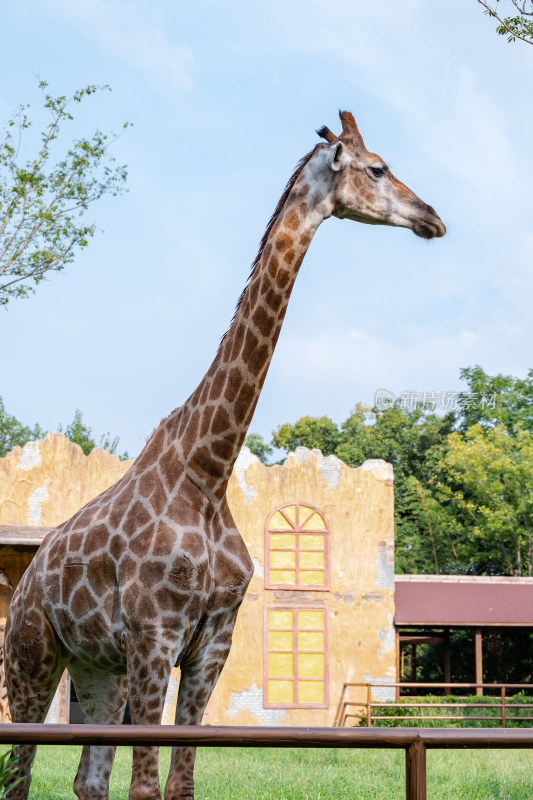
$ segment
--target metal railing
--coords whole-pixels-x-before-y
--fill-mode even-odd
[[[385,720],[390,721],[399,720],[420,721],[422,725],[427,721],[439,720],[449,722],[471,720],[488,722],[498,721],[502,728],[506,728],[508,722],[519,721],[533,721],[533,716],[523,716],[513,712],[533,709],[533,703],[509,702],[508,689],[528,691],[533,695],[533,686],[529,684],[433,683],[355,683],[349,682],[344,684],[335,717],[334,726],[344,727],[349,719],[353,720],[350,724],[364,724],[371,728],[373,722]],[[417,699],[410,702],[408,696],[398,703],[400,688],[433,689],[476,689],[499,690],[499,702],[468,702],[466,698],[457,698],[462,702],[421,702]],[[481,716],[454,714],[437,714],[425,713],[423,709],[433,710],[438,708],[455,709],[490,709],[499,713],[491,715],[485,714]],[[386,709],[384,708],[421,709],[421,714],[391,715],[375,714],[373,709]],[[396,701],[372,700],[372,694],[376,689],[395,689]],[[362,689],[366,695],[364,700],[355,701],[348,699],[348,693],[351,687]],[[351,708],[361,708],[360,713],[350,713]]]
[[[405,750],[405,770],[406,800],[426,800],[426,750],[450,748],[489,748],[520,749],[533,748],[533,732],[528,730],[462,729],[375,729],[347,728],[272,728],[231,726],[225,727],[197,726],[183,727],[173,726],[113,725],[62,725],[2,723],[0,727],[0,744],[97,745],[97,744],[221,747],[374,748]]]

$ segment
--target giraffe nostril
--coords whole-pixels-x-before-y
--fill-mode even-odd
[[[428,212],[435,216],[437,216],[437,214],[435,210],[432,206],[426,204],[426,208]]]

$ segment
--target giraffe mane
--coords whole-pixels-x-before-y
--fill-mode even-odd
[[[276,222],[279,217],[287,199],[303,169],[315,154],[319,148],[324,146],[319,142],[316,146],[299,160],[293,173],[289,179],[283,192],[271,217],[267,224],[265,231],[261,240],[257,254],[251,266],[249,275],[244,288],[237,302],[234,314],[230,324],[230,328],[233,323],[243,302],[247,291],[253,276],[259,264],[271,232]],[[221,338],[221,345],[224,341],[228,331],[226,331]]]

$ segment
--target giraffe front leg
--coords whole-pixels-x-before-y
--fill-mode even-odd
[[[175,636],[144,630],[135,635],[129,634],[127,647],[129,699],[132,724],[160,724],[172,666],[175,662],[181,645],[176,643]],[[158,747],[133,747],[133,759],[132,776],[128,800],[161,800],[161,794],[158,770]]]
[[[198,641],[194,649],[180,664],[181,674],[175,720],[175,725],[196,725],[201,724],[204,712],[212,692],[228,656],[230,650],[232,634],[238,611],[238,607],[224,614],[217,614],[206,628],[212,632],[207,633]],[[196,752],[196,747],[174,747],[172,751],[171,764],[165,788],[164,800],[194,800],[194,767]]]

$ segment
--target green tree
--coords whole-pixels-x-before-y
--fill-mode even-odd
[[[340,433],[337,425],[329,417],[325,416],[318,418],[306,416],[302,418],[293,424],[287,423],[279,426],[273,434],[272,443],[275,447],[291,452],[301,445],[310,449],[319,448],[325,456],[334,453],[340,441]]]
[[[420,479],[413,475],[406,476],[404,489],[395,505],[395,511],[398,530],[396,548],[396,571],[410,573],[460,574],[469,571],[469,563],[461,546],[467,535],[463,523],[456,517],[451,503],[440,495],[435,484],[442,468],[437,459],[433,471],[435,473],[430,481]]]
[[[0,396],[0,457],[4,457],[8,453],[16,446],[22,447],[29,441],[44,438],[46,433],[37,423],[32,427],[24,425],[15,416],[11,415],[6,412],[4,402]]]
[[[0,457],[4,457],[16,446],[22,447],[29,441],[46,438],[47,432],[37,423],[32,427],[23,424],[14,416],[7,413],[2,399],[0,396]],[[109,432],[101,436],[97,445],[91,429],[84,423],[82,412],[77,408],[72,422],[63,430],[62,424],[58,426],[58,430],[65,435],[67,439],[79,445],[87,456],[97,446],[101,447],[111,453],[118,455],[121,460],[125,460],[129,458],[128,452],[117,453],[120,441],[119,436],[112,438]]]
[[[488,430],[502,423],[510,433],[518,423],[526,430],[533,434],[533,370],[529,370],[527,377],[523,379],[501,374],[490,376],[479,366],[460,369],[461,379],[467,383],[468,391],[460,394],[461,404],[460,429],[464,432],[478,423],[483,429]]]
[[[248,447],[253,454],[257,456],[262,463],[267,464],[269,463],[269,459],[273,452],[273,448],[267,443],[261,435],[254,433],[250,433],[245,437],[244,445]]]
[[[96,228],[94,223],[87,223],[83,218],[90,205],[105,194],[118,195],[122,190],[128,174],[125,166],[112,167],[114,159],[109,155],[109,146],[118,137],[97,130],[88,138],[75,139],[67,148],[60,143],[62,124],[73,119],[72,108],[97,91],[110,88],[90,85],[67,96],[53,97],[47,93],[47,82],[39,81],[49,122],[44,125],[37,154],[27,161],[20,156],[32,123],[27,115],[28,105],[21,105],[15,115],[8,120],[0,146],[0,305],[6,305],[11,299],[28,297],[47,273],[61,270],[74,259],[77,250],[86,247]]]
[[[127,452],[120,454],[116,453],[120,442],[120,437],[111,438],[110,433],[104,434],[100,437],[98,445],[93,437],[92,429],[85,424],[83,420],[83,413],[78,409],[76,409],[73,420],[65,429],[60,424],[58,427],[59,432],[63,433],[67,439],[80,446],[85,455],[89,455],[92,450],[98,446],[113,454],[117,454],[121,460],[125,460],[130,457]]]
[[[514,42],[517,38],[528,43],[533,44],[533,20],[529,19],[533,16],[533,0],[509,0],[518,13],[518,16],[513,12],[513,16],[504,16],[505,12],[501,10],[504,6],[499,6],[500,0],[493,0],[490,3],[485,0],[477,0],[485,9],[485,13],[491,17],[496,19],[499,23],[496,29],[497,33],[507,37],[508,42]]]
[[[437,487],[441,500],[453,509],[456,519],[463,522],[463,529],[467,534],[460,546],[471,571],[482,574],[533,575],[533,436],[518,423],[511,431],[501,423],[488,431],[478,424],[467,430],[465,434],[457,431],[450,435],[448,450],[442,462],[442,471]]]

